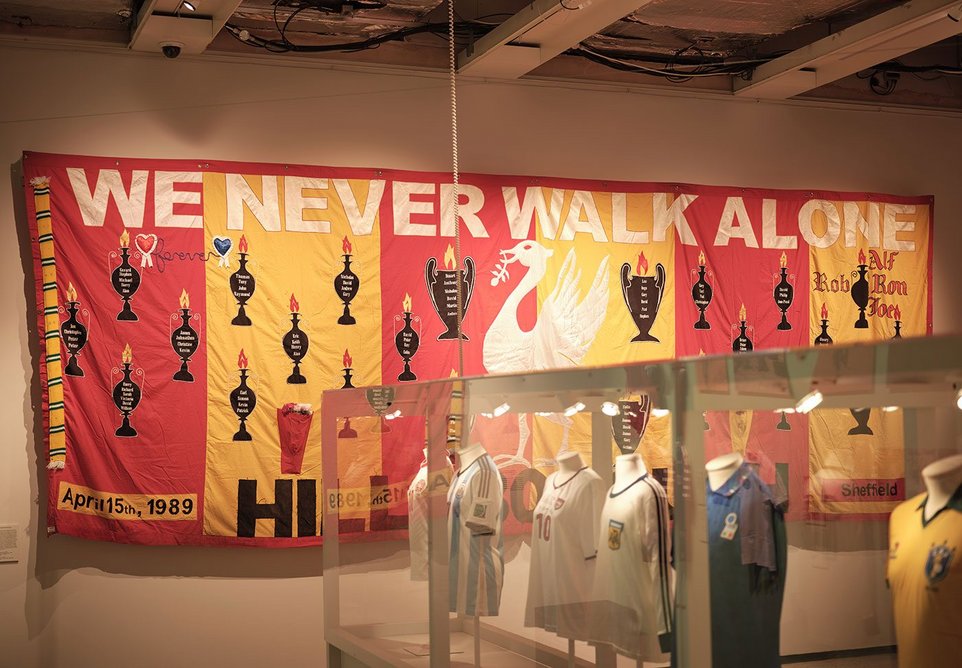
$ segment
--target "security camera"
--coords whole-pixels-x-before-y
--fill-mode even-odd
[[[181,53],[183,44],[179,42],[169,41],[160,44],[163,55],[169,59],[176,59]]]

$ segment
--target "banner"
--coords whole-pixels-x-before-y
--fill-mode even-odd
[[[464,358],[466,375],[645,361],[692,355],[923,335],[931,333],[932,199],[856,193],[812,192],[466,174],[460,187],[461,267],[454,267],[453,187],[448,174],[304,166],[87,157],[26,153],[23,160],[34,255],[39,330],[44,337],[40,371],[50,474],[49,531],[103,540],[151,544],[311,545],[322,542],[320,417],[316,413],[325,389],[384,385],[447,377],[457,368],[456,295],[459,279],[464,293]],[[763,412],[706,414],[706,444],[710,455],[738,448],[758,464],[764,478],[789,492],[793,516],[863,517],[885,512],[903,495],[901,414],[873,411],[821,411],[811,417]],[[405,492],[421,461],[423,424],[402,416],[385,432],[376,418],[342,428],[337,448],[342,517],[357,531],[405,528]],[[568,418],[560,413],[490,418],[501,435],[490,447],[506,479],[512,521],[527,522],[531,505],[525,490],[542,482],[559,450],[587,450],[591,430],[584,414]],[[650,466],[668,481],[671,436],[668,417],[647,414],[637,438]]]

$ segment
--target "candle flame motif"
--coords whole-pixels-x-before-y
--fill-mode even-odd
[[[122,361],[125,365],[131,363],[132,359],[132,351],[131,347],[129,343],[127,343],[122,353]]]
[[[188,309],[190,305],[189,296],[185,289],[182,289],[182,293],[179,299],[180,307],[183,309]]]
[[[449,377],[453,378],[458,377],[458,373],[456,369],[452,368],[451,372],[449,375]]]
[[[127,248],[129,244],[129,234],[125,228],[119,239],[120,240],[120,244],[122,248]]]
[[[824,302],[821,308],[821,319],[823,320],[827,320],[828,318],[828,311],[827,306]]]
[[[292,292],[290,299],[290,309],[291,313],[299,313],[299,304],[295,297],[295,296]]]
[[[699,349],[699,351],[698,355],[701,356],[705,356],[706,354],[703,349]]]
[[[747,312],[744,303],[742,303],[739,312],[739,320],[744,322],[747,318]]]
[[[783,252],[780,258],[779,263],[779,264],[781,268],[785,268],[787,265],[787,257],[785,252]]]
[[[642,275],[647,274],[649,264],[642,250],[642,252],[639,255],[638,260],[636,266],[636,275]]]
[[[703,251],[700,251],[698,258],[698,264],[701,266],[705,266],[706,262],[706,260],[705,255]]]
[[[858,258],[858,262],[861,266],[862,265],[866,264],[866,257],[862,249],[860,249],[859,252]]]
[[[66,294],[68,301],[72,302],[77,301],[77,293],[72,283],[73,282],[68,282],[68,288]]]
[[[238,245],[238,249],[240,253],[248,253],[248,243],[246,239],[246,235],[242,235],[242,236]]]
[[[353,360],[350,354],[348,349],[345,349],[344,353],[342,357],[344,368],[352,368],[352,362]]]
[[[411,312],[412,306],[412,300],[409,294],[405,292],[405,296],[402,302],[403,312]]]
[[[247,369],[248,367],[249,361],[242,348],[239,353],[238,360],[237,364],[239,369]]]
[[[351,254],[352,250],[352,245],[347,237],[345,236],[342,241],[342,249],[344,254]]]
[[[453,270],[455,267],[455,255],[453,246],[449,244],[445,253],[444,257],[445,267],[449,270]]]
[[[900,321],[901,321],[901,313],[900,309],[898,305],[896,305],[893,310],[892,312],[895,320]]]

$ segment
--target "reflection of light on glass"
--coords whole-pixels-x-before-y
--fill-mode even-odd
[[[488,418],[493,418],[494,414],[490,412],[482,412],[479,414],[483,417]]]
[[[798,413],[804,414],[808,413],[821,404],[824,398],[822,393],[816,389],[806,395],[797,403],[795,408]]]
[[[397,418],[401,416],[401,411],[402,410],[398,409],[394,411],[394,412],[386,414],[383,418],[387,420],[392,420]]]
[[[779,412],[787,414],[793,414],[797,411],[795,407],[786,407],[784,408],[780,408],[775,412]]]
[[[616,403],[608,401],[602,403],[601,409],[604,414],[612,417],[617,416],[620,412],[618,405]]]
[[[493,417],[499,417],[503,415],[508,412],[510,408],[509,404],[505,402],[494,408],[493,413]]]
[[[663,408],[653,408],[651,411],[653,417],[658,418],[664,417],[670,414],[670,410]]]
[[[579,401],[565,409],[564,414],[565,417],[571,417],[581,411],[585,409],[585,404]]]
[[[898,406],[883,406],[882,411],[887,413],[892,412],[898,410]]]
[[[547,417],[553,415],[553,413],[551,412],[536,412],[535,415],[543,417]]]
[[[957,406],[961,411],[962,409],[962,389],[960,389],[956,396],[956,402]]]

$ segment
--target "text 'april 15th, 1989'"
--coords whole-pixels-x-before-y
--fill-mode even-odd
[[[197,520],[197,494],[122,494],[100,491],[62,481],[58,493],[58,509],[65,510],[117,520],[135,520],[193,521]]]

